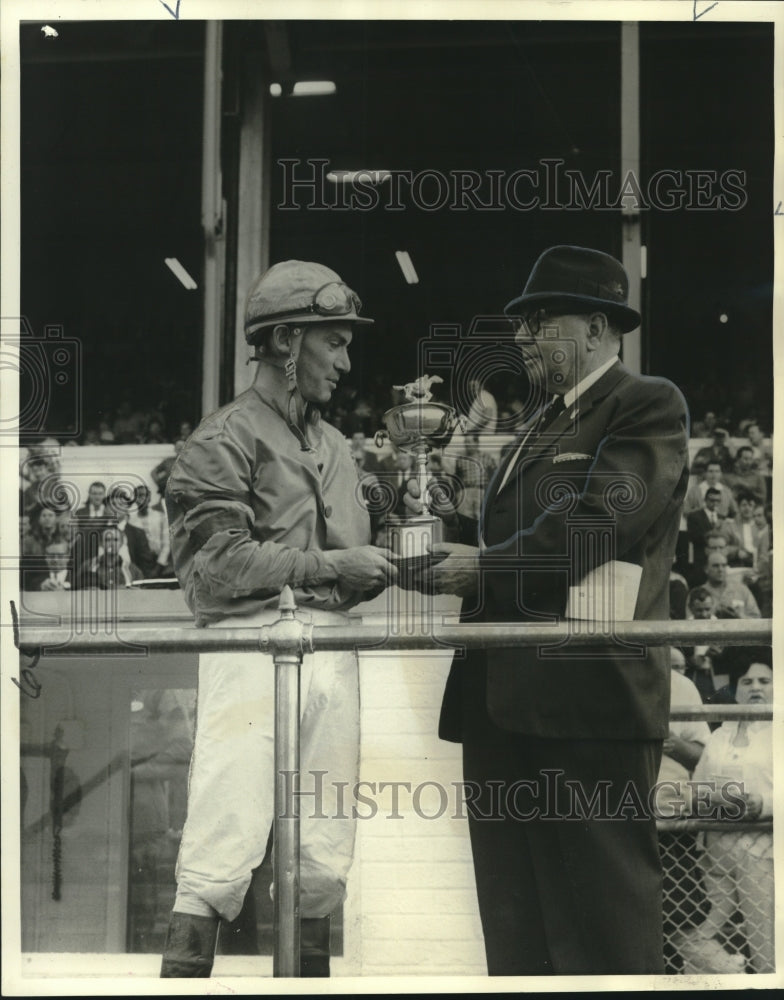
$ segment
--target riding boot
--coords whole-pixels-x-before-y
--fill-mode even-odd
[[[161,966],[160,978],[207,978],[211,975],[214,958],[219,922],[219,916],[203,916],[177,912],[173,912],[171,916]]]
[[[330,977],[330,916],[320,918],[302,918],[300,924],[300,976],[304,978],[309,977]]]

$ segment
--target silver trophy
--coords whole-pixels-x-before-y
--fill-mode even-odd
[[[386,521],[389,532],[389,545],[395,554],[405,560],[421,560],[428,557],[434,543],[444,540],[443,521],[431,511],[432,500],[427,467],[428,456],[434,449],[446,447],[460,419],[456,411],[451,407],[432,401],[431,385],[444,381],[438,376],[424,375],[414,381],[392,388],[404,392],[407,401],[388,410],[382,416],[387,431],[379,431],[375,437],[376,446],[381,447],[387,438],[399,449],[414,456],[416,465],[415,472],[422,504],[422,513],[402,516],[393,514],[388,515]]]

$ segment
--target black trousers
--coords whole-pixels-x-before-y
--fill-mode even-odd
[[[662,877],[655,821],[649,809],[650,790],[657,778],[662,741],[569,740],[536,738],[498,729],[486,715],[483,670],[465,671],[463,755],[470,834],[489,975],[646,974],[663,972]]]

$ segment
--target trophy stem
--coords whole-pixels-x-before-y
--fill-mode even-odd
[[[427,484],[428,480],[427,465],[427,453],[423,451],[419,451],[416,455],[416,459],[418,467],[418,484],[420,496],[422,503],[422,515],[430,515],[430,496]]]

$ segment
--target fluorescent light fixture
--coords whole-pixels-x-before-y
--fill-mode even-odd
[[[408,251],[396,251],[395,255],[404,277],[407,283],[412,284],[417,284],[419,279]]]
[[[379,184],[387,180],[391,177],[391,171],[387,170],[379,170],[362,169],[358,170],[331,171],[326,176],[328,181],[332,183],[354,183],[357,181],[367,184]]]
[[[317,96],[334,94],[336,91],[336,84],[332,81],[323,80],[325,81],[299,81],[294,84],[292,91],[292,96]]]
[[[309,80],[283,84],[276,82],[270,84],[269,89],[270,95],[274,97],[289,96],[297,97],[310,96],[324,96],[336,93],[336,85],[333,81],[325,80]]]
[[[197,288],[197,284],[180,262],[175,258],[165,258],[165,263],[186,289],[193,290]]]

